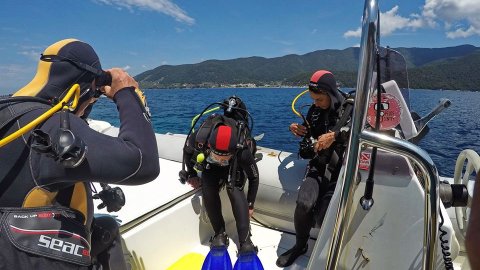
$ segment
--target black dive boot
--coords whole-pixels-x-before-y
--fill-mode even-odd
[[[308,249],[308,245],[306,244],[303,246],[298,246],[296,245],[292,248],[279,256],[275,264],[279,267],[285,267],[289,266],[300,256],[304,254],[305,254]]]
[[[258,248],[255,246],[254,245],[252,241],[251,241],[249,237],[248,240],[242,243],[240,243],[240,247],[238,253],[240,255],[249,253],[253,253],[257,254],[258,252]]]
[[[219,234],[218,234],[211,238],[210,242],[210,246],[211,248],[216,247],[221,247],[223,246],[228,247],[229,243],[228,235],[224,232]]]

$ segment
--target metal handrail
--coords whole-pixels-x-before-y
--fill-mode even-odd
[[[375,54],[378,49],[379,39],[379,12],[377,0],[366,0],[364,10],[362,24],[362,36],[360,50],[360,58],[357,79],[357,88],[354,109],[352,117],[351,135],[349,141],[349,147],[346,153],[346,159],[345,172],[342,176],[341,183],[341,191],[337,213],[327,257],[326,269],[333,270],[338,266],[344,236],[348,226],[348,219],[352,208],[355,180],[358,173],[358,163],[361,146],[366,144],[406,156],[418,163],[420,169],[426,177],[425,182],[424,236],[423,247],[423,269],[434,270],[438,227],[437,222],[439,207],[438,185],[439,181],[438,172],[433,162],[426,152],[418,147],[406,141],[369,131],[363,130],[367,111],[366,105],[373,87],[372,79],[375,62]]]
[[[339,207],[336,214],[336,219],[328,254],[326,269],[334,269],[338,264],[342,243],[347,226],[347,217],[349,216],[353,197],[353,189],[354,181],[358,172],[358,160],[360,152],[360,135],[364,125],[366,116],[367,106],[366,106],[371,88],[374,65],[374,59],[378,37],[377,26],[379,12],[377,0],[366,0],[364,10],[362,24],[362,33],[359,64],[357,79],[357,88],[353,113],[352,118],[351,132],[349,140],[349,147],[346,153],[346,165],[345,172],[342,177]]]
[[[438,217],[440,201],[439,196],[439,176],[437,168],[427,152],[415,145],[407,141],[370,131],[363,130],[360,135],[360,145],[367,144],[370,146],[381,148],[393,153],[401,155],[411,159],[416,162],[425,178],[424,224],[423,255],[423,269],[433,270],[435,266],[435,261],[437,244],[438,222]]]

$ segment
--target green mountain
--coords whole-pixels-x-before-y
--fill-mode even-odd
[[[135,78],[143,88],[224,87],[241,85],[246,86],[254,84],[258,86],[297,86],[306,84],[313,71],[320,69],[327,69],[332,71],[341,85],[345,87],[355,87],[359,52],[359,48],[349,48],[342,50],[320,50],[302,55],[288,55],[274,58],[252,57],[227,60],[209,60],[199,63],[173,66],[169,65],[163,65],[151,70],[139,74]],[[464,45],[455,47],[441,48],[394,48],[404,55],[409,69],[410,88],[447,89],[459,89],[480,90],[480,69],[475,67],[480,67],[480,48],[470,45]]]

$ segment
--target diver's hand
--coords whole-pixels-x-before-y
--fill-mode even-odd
[[[328,132],[318,137],[318,141],[315,143],[314,148],[315,152],[317,152],[321,150],[329,148],[335,140],[335,132],[331,131]]]
[[[138,83],[125,71],[119,68],[113,68],[106,71],[111,74],[112,80],[112,82],[110,86],[105,86],[103,89],[105,95],[111,99],[115,96],[116,93],[122,89],[129,87],[139,88],[138,87]]]
[[[187,179],[187,183],[195,189],[199,188],[201,184],[200,180],[198,176],[194,176],[196,177],[191,177]]]
[[[292,133],[293,134],[298,137],[303,136],[307,133],[307,128],[304,126],[297,123],[292,123],[289,127],[289,129]]]

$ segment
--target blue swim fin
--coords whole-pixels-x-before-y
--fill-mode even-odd
[[[240,253],[236,262],[233,270],[264,270],[263,266],[261,262],[256,253],[256,252],[252,251],[248,252],[241,254]]]
[[[223,246],[219,247],[212,247],[205,260],[202,266],[201,270],[232,270],[232,263],[226,246]]]

